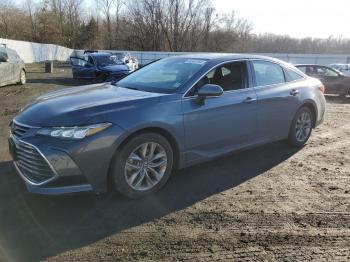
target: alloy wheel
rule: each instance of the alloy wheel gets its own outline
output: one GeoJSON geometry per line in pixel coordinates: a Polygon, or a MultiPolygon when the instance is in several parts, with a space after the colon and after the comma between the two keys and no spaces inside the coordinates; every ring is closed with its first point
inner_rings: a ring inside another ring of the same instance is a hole
{"type": "Polygon", "coordinates": [[[133,189],[139,191],[146,191],[151,189],[158,184],[163,177],[166,171],[167,167],[167,155],[165,149],[159,144],[155,142],[149,142],[143,144],[134,149],[127,159],[124,170],[126,180],[129,186],[133,189]]]}
{"type": "Polygon", "coordinates": [[[296,122],[295,131],[295,136],[298,142],[303,142],[309,137],[312,127],[312,119],[310,113],[306,111],[303,111],[299,116],[296,122]]]}
{"type": "Polygon", "coordinates": [[[24,71],[22,69],[20,76],[20,81],[23,86],[26,82],[26,76],[24,71]]]}

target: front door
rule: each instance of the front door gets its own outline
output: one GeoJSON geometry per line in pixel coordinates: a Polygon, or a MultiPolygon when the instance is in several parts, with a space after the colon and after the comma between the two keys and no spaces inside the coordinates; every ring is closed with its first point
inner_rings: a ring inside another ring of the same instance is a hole
{"type": "Polygon", "coordinates": [[[244,60],[237,62],[233,62],[222,65],[212,70],[197,83],[189,93],[190,95],[184,98],[182,103],[184,118],[186,155],[188,163],[194,162],[226,153],[239,148],[254,144],[256,133],[256,95],[248,80],[247,64],[244,60]],[[203,104],[196,103],[196,92],[203,85],[208,83],[220,85],[224,91],[222,96],[215,98],[207,98],[203,104]]]}
{"type": "Polygon", "coordinates": [[[95,73],[95,69],[93,65],[84,59],[75,57],[71,57],[70,60],[71,61],[73,78],[94,78],[95,73]]]}

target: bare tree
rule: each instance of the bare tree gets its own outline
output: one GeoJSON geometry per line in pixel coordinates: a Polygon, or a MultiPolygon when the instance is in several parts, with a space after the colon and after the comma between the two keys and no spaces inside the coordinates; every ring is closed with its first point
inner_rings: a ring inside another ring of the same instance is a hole
{"type": "Polygon", "coordinates": [[[111,49],[112,49],[113,44],[112,25],[112,8],[114,7],[115,3],[116,0],[96,0],[97,4],[97,6],[100,10],[98,11],[101,11],[104,17],[107,29],[108,48],[111,49]]]}

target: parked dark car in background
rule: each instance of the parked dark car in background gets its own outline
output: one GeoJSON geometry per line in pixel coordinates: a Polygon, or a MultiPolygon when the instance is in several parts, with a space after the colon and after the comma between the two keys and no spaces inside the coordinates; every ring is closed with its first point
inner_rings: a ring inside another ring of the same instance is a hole
{"type": "Polygon", "coordinates": [[[138,69],[139,67],[139,63],[136,57],[132,57],[132,55],[128,52],[111,52],[111,54],[117,57],[117,59],[122,61],[129,67],[130,71],[133,71],[138,69]]]}
{"type": "Polygon", "coordinates": [[[22,84],[22,85],[26,83],[26,76],[25,65],[23,61],[19,56],[16,51],[5,47],[0,46],[0,86],[8,85],[13,84],[22,84]]]}
{"type": "Polygon", "coordinates": [[[339,63],[335,63],[328,66],[330,66],[330,67],[335,69],[343,73],[344,75],[349,76],[350,76],[350,64],[343,64],[339,63]]]}
{"type": "Polygon", "coordinates": [[[306,74],[310,76],[318,79],[324,84],[326,89],[325,92],[327,94],[336,94],[344,96],[350,95],[350,77],[346,76],[337,70],[330,67],[320,65],[308,64],[300,64],[295,66],[306,74]]]}
{"type": "Polygon", "coordinates": [[[70,59],[72,67],[73,78],[87,79],[91,79],[97,82],[112,81],[122,78],[126,75],[130,73],[129,67],[115,56],[109,53],[98,52],[92,51],[94,52],[86,52],[83,57],[71,57],[70,59]]]}
{"type": "Polygon", "coordinates": [[[186,167],[218,157],[233,151],[285,139],[293,146],[302,146],[309,138],[313,129],[323,121],[325,110],[325,102],[323,84],[318,80],[307,76],[291,65],[269,57],[247,55],[202,54],[166,58],[148,65],[138,70],[115,83],[105,83],[60,90],[43,95],[23,109],[12,121],[9,147],[16,169],[25,182],[29,191],[44,194],[59,194],[86,191],[104,192],[110,187],[131,198],[138,198],[157,191],[166,183],[173,169],[186,167]]]}

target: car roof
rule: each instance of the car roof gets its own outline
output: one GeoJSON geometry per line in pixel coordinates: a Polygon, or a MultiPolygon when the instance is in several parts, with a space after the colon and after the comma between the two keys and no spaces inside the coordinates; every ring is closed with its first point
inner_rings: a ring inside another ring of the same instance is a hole
{"type": "Polygon", "coordinates": [[[192,53],[188,54],[185,54],[174,56],[169,57],[164,59],[178,58],[199,59],[201,59],[218,63],[224,62],[228,62],[232,60],[248,59],[252,59],[265,60],[278,63],[287,67],[294,66],[291,64],[286,62],[279,59],[274,58],[266,56],[260,55],[241,53],[231,53],[233,54],[227,53],[192,53]]]}
{"type": "Polygon", "coordinates": [[[297,64],[293,65],[296,67],[305,66],[313,66],[324,67],[328,67],[330,66],[315,64],[297,64]]]}
{"type": "Polygon", "coordinates": [[[106,52],[99,52],[97,53],[87,53],[84,55],[89,55],[93,57],[100,56],[110,56],[113,54],[106,52]]]}

